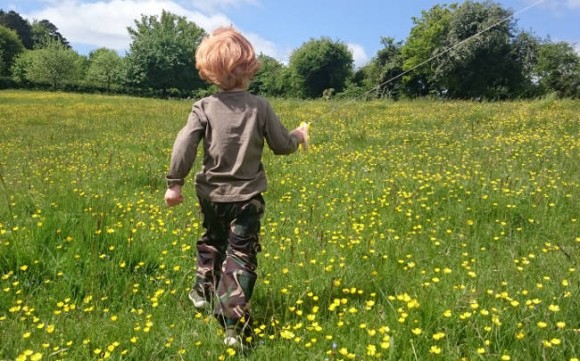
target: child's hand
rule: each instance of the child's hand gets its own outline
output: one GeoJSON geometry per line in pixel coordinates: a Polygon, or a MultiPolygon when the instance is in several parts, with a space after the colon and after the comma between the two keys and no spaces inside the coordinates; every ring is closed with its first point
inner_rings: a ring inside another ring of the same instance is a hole
{"type": "Polygon", "coordinates": [[[181,186],[179,185],[173,185],[173,186],[167,189],[165,195],[164,199],[167,206],[170,207],[174,206],[183,202],[183,197],[181,193],[181,186]]]}
{"type": "Polygon", "coordinates": [[[293,133],[297,135],[300,139],[300,143],[302,144],[304,150],[308,150],[308,139],[309,137],[308,132],[309,128],[309,124],[305,122],[302,122],[299,127],[293,130],[293,133]]]}

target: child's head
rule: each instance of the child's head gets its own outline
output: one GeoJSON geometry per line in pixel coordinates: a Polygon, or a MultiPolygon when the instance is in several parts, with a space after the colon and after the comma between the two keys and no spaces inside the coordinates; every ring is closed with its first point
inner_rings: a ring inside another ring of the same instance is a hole
{"type": "Polygon", "coordinates": [[[220,27],[202,41],[196,52],[196,66],[202,78],[216,85],[223,90],[230,90],[240,88],[245,90],[248,86],[249,82],[260,66],[253,48],[249,41],[240,33],[231,27],[220,27]]]}

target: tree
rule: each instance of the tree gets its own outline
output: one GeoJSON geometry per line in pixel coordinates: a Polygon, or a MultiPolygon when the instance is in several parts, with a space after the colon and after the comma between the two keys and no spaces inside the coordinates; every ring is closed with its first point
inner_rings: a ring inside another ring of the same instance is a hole
{"type": "Polygon", "coordinates": [[[555,92],[562,97],[572,97],[576,98],[580,97],[580,58],[571,45],[565,42],[552,43],[546,42],[539,45],[538,58],[533,72],[538,80],[541,89],[545,92],[555,92]]]}
{"type": "Polygon", "coordinates": [[[436,83],[434,73],[431,67],[431,60],[437,49],[444,45],[454,10],[456,9],[456,3],[449,6],[436,5],[428,11],[422,11],[422,16],[419,18],[413,17],[413,27],[405,43],[401,49],[401,53],[403,58],[403,71],[407,73],[403,77],[403,82],[406,94],[412,97],[419,96],[425,96],[432,92],[441,92],[436,83]]]}
{"type": "Polygon", "coordinates": [[[80,78],[82,59],[77,53],[55,40],[50,40],[44,48],[28,51],[22,54],[15,63],[13,77],[18,81],[26,80],[35,83],[41,83],[48,84],[54,89],[61,89],[65,83],[72,83],[80,78]]]}
{"type": "Polygon", "coordinates": [[[40,21],[34,20],[31,26],[33,43],[35,48],[43,47],[47,42],[49,40],[54,40],[59,42],[65,46],[65,47],[70,48],[70,45],[67,39],[62,36],[55,25],[47,20],[45,19],[40,21]]]}
{"type": "Polygon", "coordinates": [[[332,88],[337,92],[341,92],[345,87],[347,79],[351,76],[354,62],[352,54],[346,45],[339,41],[333,41],[328,38],[324,37],[319,39],[312,39],[305,43],[291,54],[289,64],[289,68],[292,86],[298,97],[314,98],[322,96],[324,90],[332,88]]]}
{"type": "Polygon", "coordinates": [[[163,11],[160,17],[154,16],[142,16],[140,21],[135,21],[135,28],[128,28],[132,41],[129,52],[126,57],[127,67],[127,84],[140,89],[152,89],[161,91],[165,96],[170,89],[176,89],[181,93],[188,93],[204,86],[195,68],[195,51],[202,39],[206,35],[205,31],[194,23],[187,21],[185,17],[180,17],[169,12],[163,11]]]}
{"type": "Polygon", "coordinates": [[[94,51],[89,54],[89,66],[87,71],[86,78],[89,82],[95,83],[104,86],[109,92],[113,85],[120,83],[123,72],[123,59],[113,50],[101,48],[94,51]]]}
{"type": "Polygon", "coordinates": [[[275,97],[284,95],[286,91],[286,86],[285,82],[286,76],[286,67],[279,61],[269,56],[261,54],[257,57],[260,63],[260,68],[254,77],[250,85],[249,90],[253,93],[265,96],[271,96],[275,97]]]}
{"type": "Polygon", "coordinates": [[[32,32],[30,24],[16,12],[12,10],[7,13],[0,9],[0,24],[14,30],[18,35],[22,43],[26,49],[32,49],[33,45],[32,32]]]}
{"type": "Polygon", "coordinates": [[[16,32],[15,31],[4,26],[0,25],[0,75],[8,75],[11,66],[15,57],[19,54],[24,51],[24,47],[16,32]]]}
{"type": "Polygon", "coordinates": [[[18,55],[18,56],[14,58],[10,71],[12,79],[17,83],[23,84],[28,82],[26,75],[28,69],[31,67],[33,55],[33,51],[29,50],[25,50],[18,55]]]}
{"type": "Polygon", "coordinates": [[[427,12],[423,12],[423,18],[414,19],[415,25],[402,51],[404,59],[404,70],[410,72],[405,77],[405,90],[411,94],[422,95],[433,93],[453,98],[473,98],[480,97],[492,99],[512,98],[528,94],[531,87],[531,78],[527,72],[534,55],[532,38],[515,32],[515,22],[511,12],[490,1],[480,2],[465,1],[460,5],[436,6],[427,12]]]}
{"type": "Polygon", "coordinates": [[[381,43],[384,47],[378,51],[376,56],[371,61],[371,62],[362,68],[362,85],[369,89],[374,89],[377,97],[385,97],[397,99],[400,93],[402,80],[399,75],[403,73],[401,52],[402,42],[395,42],[394,38],[390,37],[381,37],[381,43]]]}
{"type": "Polygon", "coordinates": [[[534,36],[530,33],[523,31],[516,35],[512,43],[512,51],[514,59],[521,66],[522,75],[525,80],[522,85],[523,95],[530,97],[537,95],[538,90],[534,83],[534,68],[537,62],[538,54],[540,43],[539,39],[534,36]]]}
{"type": "Polygon", "coordinates": [[[478,3],[467,1],[458,7],[453,16],[449,25],[449,31],[443,47],[436,50],[442,55],[435,59],[435,77],[443,86],[451,97],[464,98],[484,97],[489,98],[503,98],[513,96],[519,84],[523,81],[521,68],[513,57],[511,42],[513,29],[515,25],[510,12],[491,2],[478,3]]]}

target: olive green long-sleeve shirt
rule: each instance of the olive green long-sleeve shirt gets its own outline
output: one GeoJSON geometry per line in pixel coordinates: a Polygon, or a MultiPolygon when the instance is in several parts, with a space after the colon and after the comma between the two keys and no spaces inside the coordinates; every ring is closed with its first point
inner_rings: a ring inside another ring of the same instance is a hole
{"type": "Polygon", "coordinates": [[[198,146],[203,139],[203,163],[201,171],[196,175],[195,181],[197,196],[215,202],[235,202],[247,200],[267,189],[266,174],[261,160],[265,141],[275,154],[289,154],[298,150],[299,138],[290,133],[280,121],[267,101],[246,91],[232,91],[230,92],[220,92],[200,100],[194,104],[186,124],[178,134],[173,147],[169,170],[166,176],[168,186],[184,184],[184,180],[189,173],[195,160],[198,146]]]}

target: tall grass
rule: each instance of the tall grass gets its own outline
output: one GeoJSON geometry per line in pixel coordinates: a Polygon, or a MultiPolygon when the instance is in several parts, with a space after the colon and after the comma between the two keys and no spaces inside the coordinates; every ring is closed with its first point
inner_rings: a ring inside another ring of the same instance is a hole
{"type": "Polygon", "coordinates": [[[185,296],[194,278],[195,242],[202,232],[193,186],[185,188],[186,204],[170,210],[163,206],[164,175],[175,134],[184,123],[192,102],[34,92],[1,91],[0,100],[0,359],[39,360],[230,360],[375,360],[578,360],[580,317],[577,262],[580,238],[578,222],[580,120],[577,101],[554,100],[501,103],[443,102],[322,102],[272,101],[275,109],[289,129],[304,121],[311,121],[312,142],[310,151],[279,158],[266,151],[264,162],[269,176],[258,283],[252,300],[259,346],[245,354],[223,346],[219,327],[210,315],[197,312],[185,296]]]}

